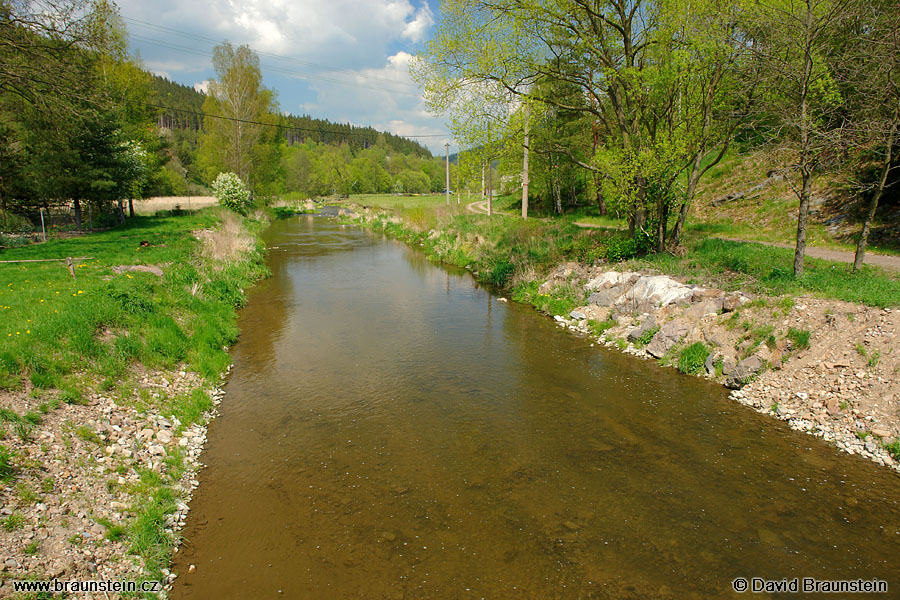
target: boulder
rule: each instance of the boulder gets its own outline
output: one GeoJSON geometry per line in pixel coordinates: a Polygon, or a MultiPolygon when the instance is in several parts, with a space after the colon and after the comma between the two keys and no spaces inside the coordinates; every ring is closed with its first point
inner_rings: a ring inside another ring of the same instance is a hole
{"type": "Polygon", "coordinates": [[[723,312],[731,312],[737,310],[744,304],[750,300],[740,292],[735,292],[725,296],[723,300],[723,312]]]}
{"type": "Polygon", "coordinates": [[[623,284],[615,286],[604,288],[592,293],[588,299],[589,304],[606,307],[612,306],[617,299],[630,289],[628,284],[623,284]]]}
{"type": "Polygon", "coordinates": [[[611,271],[602,274],[590,280],[584,287],[585,291],[595,292],[604,289],[632,284],[640,278],[640,274],[632,272],[623,272],[611,271]]]}
{"type": "Polygon", "coordinates": [[[745,385],[755,375],[759,373],[763,366],[762,360],[758,356],[754,355],[743,360],[739,361],[729,376],[725,386],[732,389],[739,389],[745,385]]]}
{"type": "Polygon", "coordinates": [[[580,320],[578,321],[587,319],[587,317],[584,313],[577,309],[571,311],[569,315],[571,319],[580,320]]]}
{"type": "Polygon", "coordinates": [[[602,307],[594,305],[585,306],[576,308],[570,315],[570,316],[578,313],[585,316],[582,317],[590,320],[601,321],[607,321],[610,317],[610,309],[606,307],[602,307]]]}
{"type": "Polygon", "coordinates": [[[646,349],[649,354],[657,358],[662,358],[668,351],[682,340],[690,332],[691,328],[690,324],[680,319],[676,319],[663,325],[650,342],[646,349]]]}
{"type": "Polygon", "coordinates": [[[543,294],[549,293],[553,288],[567,283],[572,280],[581,280],[588,276],[584,266],[576,262],[568,262],[560,265],[549,275],[547,280],[539,286],[539,292],[543,294]]]}
{"type": "Polygon", "coordinates": [[[715,315],[723,310],[724,301],[724,297],[718,297],[714,298],[708,298],[694,304],[685,311],[685,315],[689,318],[698,319],[708,315],[715,315]]]}
{"type": "Polygon", "coordinates": [[[716,370],[715,365],[716,361],[720,358],[719,354],[715,352],[710,352],[705,362],[705,369],[708,375],[712,377],[716,377],[716,370]]]}
{"type": "Polygon", "coordinates": [[[633,287],[616,300],[615,305],[625,311],[640,312],[649,312],[668,305],[678,303],[688,304],[693,295],[693,290],[687,286],[665,276],[643,276],[636,281],[633,287]]]}
{"type": "Polygon", "coordinates": [[[735,358],[730,356],[725,356],[723,360],[723,374],[727,375],[731,375],[735,369],[737,362],[735,358]]]}
{"type": "Polygon", "coordinates": [[[656,327],[656,319],[651,315],[643,321],[640,325],[629,330],[626,337],[629,342],[635,342],[641,338],[646,332],[656,327]]]}

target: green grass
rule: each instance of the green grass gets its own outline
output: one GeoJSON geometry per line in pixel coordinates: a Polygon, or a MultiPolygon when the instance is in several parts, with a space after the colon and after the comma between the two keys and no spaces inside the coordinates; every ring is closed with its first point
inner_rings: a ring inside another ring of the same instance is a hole
{"type": "MultiPolygon", "coordinates": [[[[75,281],[63,262],[0,264],[0,333],[0,384],[9,389],[20,389],[27,378],[37,389],[60,389],[60,400],[79,404],[82,395],[71,375],[80,371],[118,380],[136,360],[150,367],[170,367],[182,362],[212,378],[228,360],[221,346],[231,344],[237,336],[234,308],[244,303],[243,289],[264,273],[259,248],[248,258],[223,265],[198,259],[199,243],[191,232],[216,226],[220,209],[208,209],[189,216],[137,217],[113,230],[2,251],[2,260],[30,260],[69,257],[92,257],[89,261],[77,262],[75,281]],[[115,274],[111,267],[132,264],[164,265],[164,277],[139,272],[115,274]]],[[[247,227],[258,228],[253,222],[246,221],[247,227]]]]}
{"type": "MultiPolygon", "coordinates": [[[[446,196],[442,194],[420,194],[414,195],[396,194],[367,194],[351,195],[348,201],[362,206],[385,209],[410,208],[432,208],[446,205],[446,196]]],[[[457,205],[456,195],[451,195],[451,205],[457,205]]],[[[463,194],[460,205],[467,204],[465,194],[463,194]]]]}
{"type": "Polygon", "coordinates": [[[810,340],[810,330],[799,330],[792,327],[788,329],[787,337],[797,349],[808,349],[810,346],[809,340],[810,340]]]}
{"type": "Polygon", "coordinates": [[[651,254],[631,262],[629,266],[637,268],[654,268],[671,275],[690,277],[716,283],[726,289],[739,289],[773,296],[805,294],[880,307],[900,306],[900,276],[866,265],[859,274],[850,272],[847,265],[823,260],[806,258],[804,276],[795,279],[792,272],[793,250],[748,243],[734,242],[711,238],[693,242],[684,256],[675,256],[668,254],[651,254]]]}
{"type": "Polygon", "coordinates": [[[635,347],[640,348],[644,347],[652,341],[653,337],[657,334],[660,329],[658,325],[643,332],[639,338],[634,342],[635,347]]]}
{"type": "Polygon", "coordinates": [[[679,357],[677,367],[680,372],[693,375],[700,373],[705,368],[705,363],[710,353],[710,349],[702,342],[697,342],[683,349],[679,357]]]}
{"type": "Polygon", "coordinates": [[[617,321],[611,319],[604,321],[593,320],[593,319],[588,321],[588,325],[594,335],[598,337],[602,336],[607,330],[618,325],[617,321]]]}

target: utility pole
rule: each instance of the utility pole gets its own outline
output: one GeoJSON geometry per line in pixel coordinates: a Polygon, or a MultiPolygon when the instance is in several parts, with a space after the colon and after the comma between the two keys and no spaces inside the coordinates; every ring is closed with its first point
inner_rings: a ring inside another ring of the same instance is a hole
{"type": "Polygon", "coordinates": [[[492,159],[489,159],[487,163],[488,175],[488,182],[487,191],[488,197],[487,201],[488,207],[488,215],[490,218],[493,214],[492,199],[493,195],[492,184],[492,159]]]}
{"type": "Polygon", "coordinates": [[[525,120],[524,130],[523,159],[522,188],[522,218],[527,220],[528,210],[529,167],[529,151],[530,105],[526,103],[524,108],[525,120]]]}
{"type": "Polygon", "coordinates": [[[481,196],[483,200],[485,197],[485,165],[483,161],[482,165],[481,176],[481,196]]]}
{"type": "Polygon", "coordinates": [[[450,191],[449,187],[450,179],[449,146],[448,142],[445,143],[446,155],[446,185],[445,189],[446,197],[446,203],[449,207],[450,203],[450,191]]]}

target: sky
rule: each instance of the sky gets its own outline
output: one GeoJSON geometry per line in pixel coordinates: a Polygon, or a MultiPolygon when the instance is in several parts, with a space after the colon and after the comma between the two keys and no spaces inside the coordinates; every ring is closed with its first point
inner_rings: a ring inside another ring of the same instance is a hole
{"type": "Polygon", "coordinates": [[[204,90],[209,79],[216,77],[211,63],[212,48],[224,39],[236,45],[247,44],[259,54],[265,86],[276,91],[281,111],[363,126],[406,136],[425,134],[435,136],[415,138],[437,154],[444,154],[444,142],[451,142],[451,152],[456,152],[444,120],[427,112],[420,91],[407,70],[412,55],[423,49],[439,16],[438,0],[155,0],[119,0],[118,4],[129,33],[132,53],[138,54],[147,70],[179,83],[204,90]]]}

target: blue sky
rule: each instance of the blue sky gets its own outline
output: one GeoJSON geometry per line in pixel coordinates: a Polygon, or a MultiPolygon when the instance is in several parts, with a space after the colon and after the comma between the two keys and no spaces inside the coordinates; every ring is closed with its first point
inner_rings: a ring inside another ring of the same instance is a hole
{"type": "Polygon", "coordinates": [[[259,53],[265,85],[277,91],[282,111],[373,127],[401,135],[440,134],[418,139],[437,153],[443,153],[443,144],[450,139],[444,121],[427,113],[418,88],[407,73],[410,57],[424,47],[439,16],[438,0],[155,0],[119,0],[119,7],[129,32],[132,51],[139,54],[146,69],[177,82],[202,89],[214,74],[211,63],[212,46],[223,40],[248,45],[259,53]]]}

